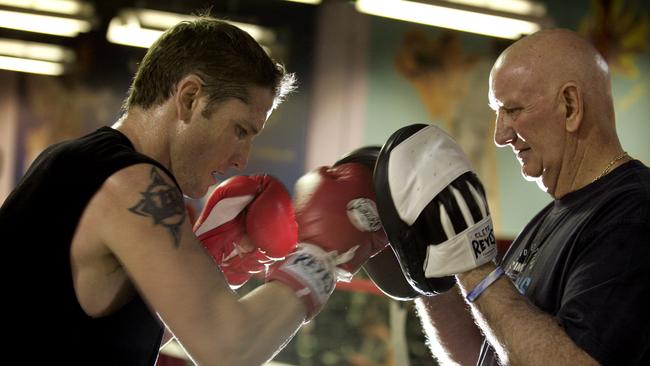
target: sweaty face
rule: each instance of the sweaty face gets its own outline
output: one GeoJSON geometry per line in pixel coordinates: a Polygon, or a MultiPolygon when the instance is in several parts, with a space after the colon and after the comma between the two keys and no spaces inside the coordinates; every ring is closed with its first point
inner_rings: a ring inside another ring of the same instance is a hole
{"type": "Polygon", "coordinates": [[[509,145],[513,150],[521,165],[522,175],[528,180],[534,180],[543,190],[552,192],[555,188],[562,164],[562,156],[565,139],[565,130],[561,111],[558,107],[558,101],[557,90],[542,78],[536,78],[531,72],[529,67],[499,64],[498,61],[490,76],[490,88],[489,93],[490,105],[496,114],[496,126],[494,139],[496,144],[501,147],[509,145]]]}
{"type": "Polygon", "coordinates": [[[242,170],[246,167],[254,138],[261,132],[272,109],[274,96],[271,90],[252,86],[249,90],[250,99],[248,103],[236,98],[229,99],[214,105],[208,114],[205,109],[208,100],[207,95],[199,98],[190,122],[181,125],[182,131],[177,131],[179,137],[176,144],[172,145],[171,158],[173,170],[185,195],[194,198],[199,198],[206,194],[209,187],[218,183],[214,175],[223,175],[232,167],[242,170]]]}

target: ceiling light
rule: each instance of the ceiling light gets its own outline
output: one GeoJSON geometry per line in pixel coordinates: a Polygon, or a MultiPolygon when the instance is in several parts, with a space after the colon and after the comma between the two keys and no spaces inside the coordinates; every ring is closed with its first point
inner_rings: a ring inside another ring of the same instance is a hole
{"type": "Polygon", "coordinates": [[[23,9],[28,9],[32,10],[62,14],[84,16],[92,16],[93,8],[90,4],[78,1],[70,0],[0,0],[0,5],[23,9]]]}
{"type": "Polygon", "coordinates": [[[307,4],[311,4],[316,5],[321,3],[323,1],[319,0],[284,0],[287,1],[301,3],[307,4]]]}
{"type": "Polygon", "coordinates": [[[445,0],[452,3],[453,3],[466,5],[499,11],[502,11],[516,14],[536,16],[541,17],[546,14],[546,8],[543,4],[534,2],[527,0],[445,0]]]}
{"type": "Polygon", "coordinates": [[[49,75],[54,75],[54,76],[63,74],[64,70],[63,64],[48,61],[34,60],[4,56],[0,56],[0,69],[22,72],[49,75]]]}
{"type": "MultiPolygon", "coordinates": [[[[107,33],[107,39],[113,43],[131,46],[146,48],[150,47],[160,36],[165,30],[172,27],[182,21],[189,21],[197,19],[197,17],[188,15],[145,9],[124,9],[115,17],[110,21],[107,33]]],[[[274,32],[266,28],[251,24],[238,22],[228,21],[228,23],[235,25],[248,33],[261,44],[272,44],[275,40],[275,36],[274,32]]]]}
{"type": "MultiPolygon", "coordinates": [[[[541,28],[543,23],[548,21],[542,18],[528,16],[494,9],[489,9],[443,1],[430,0],[425,2],[421,2],[401,0],[357,0],[356,5],[357,10],[363,13],[424,24],[507,39],[516,39],[524,35],[533,33],[541,28]]],[[[494,2],[475,0],[456,0],[456,2],[477,3],[494,2]]],[[[511,3],[523,2],[519,0],[511,3]]]]}
{"type": "Polygon", "coordinates": [[[137,47],[147,48],[164,32],[161,30],[145,29],[141,27],[140,23],[134,10],[122,10],[119,15],[110,20],[107,32],[107,39],[113,43],[137,47]]]}
{"type": "Polygon", "coordinates": [[[61,36],[72,37],[76,36],[80,33],[89,31],[92,27],[93,7],[87,3],[69,0],[0,0],[0,27],[23,31],[41,33],[61,36]]]}
{"type": "Polygon", "coordinates": [[[74,53],[70,50],[60,46],[48,44],[0,38],[0,69],[32,73],[52,75],[59,75],[65,72],[66,65],[74,61],[74,53]]]}
{"type": "Polygon", "coordinates": [[[0,10],[0,27],[32,32],[48,34],[70,37],[76,36],[80,33],[89,31],[92,28],[90,22],[84,20],[68,18],[64,18],[45,15],[23,13],[4,10],[0,10]]]}
{"type": "Polygon", "coordinates": [[[74,53],[70,50],[60,46],[56,45],[42,43],[21,41],[19,40],[0,38],[0,55],[21,57],[40,60],[60,62],[72,62],[74,59],[74,53]]]}

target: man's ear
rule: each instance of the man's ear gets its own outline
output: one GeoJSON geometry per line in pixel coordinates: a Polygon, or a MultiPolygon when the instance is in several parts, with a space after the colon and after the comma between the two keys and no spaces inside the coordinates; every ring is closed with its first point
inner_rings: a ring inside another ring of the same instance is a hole
{"type": "Polygon", "coordinates": [[[176,88],[176,92],[174,95],[174,100],[177,112],[178,119],[182,121],[189,122],[193,113],[198,106],[198,99],[203,86],[202,80],[197,76],[193,74],[189,74],[181,79],[177,84],[176,88]]]}
{"type": "Polygon", "coordinates": [[[577,83],[571,81],[564,84],[561,89],[560,99],[563,104],[565,112],[566,130],[571,133],[576,132],[579,128],[583,118],[584,108],[582,91],[577,83]]]}

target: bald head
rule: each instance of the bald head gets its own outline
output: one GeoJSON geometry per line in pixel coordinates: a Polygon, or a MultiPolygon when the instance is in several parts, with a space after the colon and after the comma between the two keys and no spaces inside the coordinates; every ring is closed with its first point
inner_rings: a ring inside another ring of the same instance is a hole
{"type": "Polygon", "coordinates": [[[520,63],[531,68],[531,71],[544,75],[546,79],[550,76],[560,80],[568,80],[573,79],[584,82],[599,82],[599,87],[609,89],[609,70],[606,62],[597,50],[586,40],[573,31],[562,29],[548,29],[540,31],[522,39],[510,46],[500,57],[496,63],[510,61],[520,63]]]}
{"type": "Polygon", "coordinates": [[[538,87],[543,85],[553,89],[559,88],[564,84],[571,81],[576,83],[580,87],[585,103],[585,116],[589,121],[593,118],[607,120],[613,124],[613,106],[611,94],[610,77],[608,66],[606,62],[600,54],[589,42],[573,31],[562,29],[546,29],[535,33],[516,42],[504,51],[497,60],[493,68],[492,74],[501,70],[516,70],[538,87]]]}
{"type": "Polygon", "coordinates": [[[511,146],[521,163],[523,175],[528,179],[534,180],[544,189],[557,198],[585,185],[596,177],[599,170],[622,151],[616,132],[608,66],[603,58],[591,44],[574,32],[561,29],[552,29],[538,32],[516,42],[503,52],[496,62],[490,74],[490,104],[496,113],[495,143],[500,146],[511,146]]]}

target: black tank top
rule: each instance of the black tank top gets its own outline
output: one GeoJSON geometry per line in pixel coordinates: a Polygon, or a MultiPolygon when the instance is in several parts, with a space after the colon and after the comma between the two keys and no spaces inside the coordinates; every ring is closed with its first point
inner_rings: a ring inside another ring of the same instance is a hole
{"type": "Polygon", "coordinates": [[[70,262],[70,246],[76,227],[87,204],[109,176],[128,166],[141,163],[153,164],[173,178],[172,174],[158,162],[136,152],[127,137],[118,131],[107,126],[78,139],[52,145],[41,153],[0,208],[0,240],[4,249],[3,262],[3,308],[7,319],[2,324],[7,344],[4,348],[27,364],[102,365],[154,365],[158,354],[163,328],[157,317],[153,315],[139,296],[108,316],[97,318],[87,316],[78,303],[73,286],[70,262]]]}

